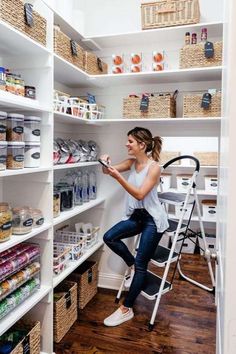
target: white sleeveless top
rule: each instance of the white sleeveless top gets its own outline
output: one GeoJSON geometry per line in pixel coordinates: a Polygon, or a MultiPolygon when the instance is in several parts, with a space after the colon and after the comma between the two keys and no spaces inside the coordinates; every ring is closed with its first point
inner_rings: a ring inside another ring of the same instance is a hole
{"type": "MultiPolygon", "coordinates": [[[[158,197],[157,190],[158,182],[149,193],[145,196],[143,200],[140,201],[138,200],[128,193],[126,193],[126,214],[123,220],[127,220],[131,216],[135,209],[145,208],[147,211],[153,218],[157,228],[157,232],[163,232],[169,227],[167,214],[164,208],[161,204],[158,197]]],[[[140,187],[142,185],[145,178],[148,172],[149,166],[153,163],[155,163],[155,161],[150,160],[144,168],[140,172],[136,172],[135,167],[135,162],[131,167],[131,172],[128,181],[131,184],[136,187],[140,187]]]]}

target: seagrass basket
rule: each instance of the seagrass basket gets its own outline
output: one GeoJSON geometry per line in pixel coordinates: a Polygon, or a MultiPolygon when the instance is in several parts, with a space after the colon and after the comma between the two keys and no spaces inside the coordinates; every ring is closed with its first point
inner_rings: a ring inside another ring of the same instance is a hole
{"type": "Polygon", "coordinates": [[[201,107],[202,98],[203,94],[188,94],[184,95],[183,100],[183,117],[220,117],[221,115],[221,92],[217,92],[216,94],[212,94],[212,97],[209,109],[205,109],[201,107]]]}
{"type": "Polygon", "coordinates": [[[180,51],[180,68],[183,69],[188,68],[205,67],[218,66],[222,65],[222,42],[215,42],[214,45],[214,56],[211,58],[206,58],[204,54],[204,44],[201,43],[192,45],[187,45],[183,47],[180,51]]]}
{"type": "Polygon", "coordinates": [[[34,25],[35,26],[31,27],[26,24],[24,10],[24,5],[23,1],[19,0],[0,0],[0,19],[6,22],[18,30],[22,32],[28,36],[32,39],[40,43],[46,47],[46,29],[47,23],[46,19],[41,16],[40,14],[33,10],[33,17],[34,25]]]}
{"type": "Polygon", "coordinates": [[[161,0],[155,2],[141,4],[142,30],[157,28],[162,27],[174,26],[190,24],[199,23],[200,17],[199,0],[161,0]]]}
{"type": "MultiPolygon", "coordinates": [[[[200,165],[205,166],[217,166],[218,164],[218,153],[216,152],[194,152],[193,155],[199,160],[200,164],[200,165]]],[[[191,160],[191,164],[194,164],[194,161],[191,160]]]]}
{"type": "Polygon", "coordinates": [[[172,118],[176,117],[176,101],[172,94],[164,94],[160,96],[149,97],[149,103],[148,110],[144,112],[140,110],[141,98],[139,97],[129,97],[123,99],[123,117],[126,118],[172,118]]]}
{"type": "Polygon", "coordinates": [[[22,319],[14,325],[13,329],[15,330],[19,329],[20,331],[23,328],[28,330],[27,334],[17,345],[10,353],[11,354],[22,354],[26,353],[25,349],[28,348],[30,354],[40,354],[40,322],[38,321],[34,322],[36,321],[22,319]]]}
{"type": "Polygon", "coordinates": [[[85,51],[84,54],[84,68],[87,73],[91,75],[96,75],[107,74],[108,72],[108,65],[95,55],[94,53],[85,51]]]}
{"type": "Polygon", "coordinates": [[[69,279],[75,281],[78,285],[78,307],[79,309],[83,309],[91,299],[95,296],[97,292],[98,276],[98,264],[97,262],[89,261],[85,261],[82,265],[77,268],[70,276],[69,279]]]}
{"type": "Polygon", "coordinates": [[[73,282],[69,281],[65,281],[59,285],[54,291],[54,321],[53,325],[54,331],[54,342],[59,343],[64,336],[68,331],[73,324],[77,319],[77,284],[73,282]]]}
{"type": "Polygon", "coordinates": [[[64,59],[70,63],[83,70],[84,70],[84,49],[80,47],[76,42],[75,45],[77,51],[77,55],[73,55],[72,53],[71,44],[71,39],[58,28],[54,26],[54,50],[55,54],[56,54],[64,59]]]}
{"type": "MultiPolygon", "coordinates": [[[[161,151],[159,163],[161,164],[159,165],[163,165],[172,159],[180,156],[180,152],[172,151],[161,151]]],[[[180,160],[179,160],[175,162],[174,161],[173,165],[178,165],[180,164],[180,160]]]]}

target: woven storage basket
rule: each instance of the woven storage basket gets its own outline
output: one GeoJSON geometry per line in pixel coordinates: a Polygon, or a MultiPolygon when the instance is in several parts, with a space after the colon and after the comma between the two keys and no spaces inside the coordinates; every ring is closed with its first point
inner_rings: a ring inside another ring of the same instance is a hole
{"type": "Polygon", "coordinates": [[[140,109],[141,98],[137,97],[131,97],[123,99],[123,117],[126,118],[172,118],[176,117],[176,100],[172,95],[168,94],[168,95],[149,97],[149,104],[147,112],[142,112],[140,109]]]}
{"type": "Polygon", "coordinates": [[[145,3],[141,5],[142,25],[143,30],[147,29],[151,29],[160,27],[164,27],[182,25],[190,24],[199,23],[200,19],[199,0],[160,0],[160,1],[149,3],[145,3]]]}
{"type": "Polygon", "coordinates": [[[217,93],[212,95],[211,103],[209,107],[209,109],[205,109],[201,108],[201,106],[202,98],[203,94],[190,94],[184,95],[183,102],[183,117],[220,117],[221,115],[221,93],[219,92],[217,93]]]}
{"type": "Polygon", "coordinates": [[[24,6],[23,1],[19,0],[0,0],[0,19],[6,22],[18,30],[24,33],[31,38],[45,46],[46,46],[46,28],[47,24],[46,19],[33,10],[33,16],[34,26],[32,27],[28,26],[25,21],[24,6]]]}
{"type": "Polygon", "coordinates": [[[201,43],[192,45],[187,45],[183,47],[180,51],[180,68],[183,69],[188,68],[205,67],[218,66],[222,65],[222,42],[215,42],[214,45],[214,54],[213,58],[206,58],[204,54],[204,44],[201,43]]]}
{"type": "MultiPolygon", "coordinates": [[[[168,151],[161,151],[159,164],[163,165],[168,162],[168,161],[172,159],[180,156],[180,152],[168,151]]],[[[180,160],[178,160],[172,165],[178,165],[180,164],[180,160]]]]}
{"type": "Polygon", "coordinates": [[[26,348],[29,348],[29,353],[32,354],[40,354],[40,322],[34,322],[30,320],[28,320],[22,319],[14,325],[13,330],[18,330],[23,328],[28,330],[28,331],[27,335],[23,338],[21,342],[19,342],[15,348],[9,353],[11,354],[22,354],[26,353],[26,348]]]}
{"type": "Polygon", "coordinates": [[[73,282],[69,281],[65,281],[59,285],[54,291],[54,325],[53,323],[54,331],[54,342],[59,343],[64,336],[68,331],[73,324],[77,319],[77,284],[73,282]],[[58,294],[59,298],[57,301],[55,298],[55,294],[58,294]]]}
{"type": "Polygon", "coordinates": [[[88,74],[95,75],[107,74],[108,72],[108,65],[99,58],[94,54],[90,52],[85,51],[84,58],[84,66],[85,70],[88,74]]]}
{"type": "Polygon", "coordinates": [[[71,45],[71,39],[58,28],[54,28],[54,51],[56,54],[72,64],[83,70],[84,70],[84,50],[77,43],[75,44],[77,51],[77,56],[72,54],[71,45]]]}
{"type": "MultiPolygon", "coordinates": [[[[194,152],[193,155],[199,160],[200,164],[200,165],[205,166],[217,166],[218,164],[218,153],[216,152],[194,152]]],[[[191,160],[191,164],[194,164],[194,161],[191,160]]]]}
{"type": "Polygon", "coordinates": [[[85,261],[82,265],[77,268],[70,276],[69,279],[73,280],[73,281],[77,282],[78,286],[78,305],[79,309],[83,309],[87,304],[94,296],[97,292],[98,274],[98,266],[97,262],[87,261],[85,261]]]}

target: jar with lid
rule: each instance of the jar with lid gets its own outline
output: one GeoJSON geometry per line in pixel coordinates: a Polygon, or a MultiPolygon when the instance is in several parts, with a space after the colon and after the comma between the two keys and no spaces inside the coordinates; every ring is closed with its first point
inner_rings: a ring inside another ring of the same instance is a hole
{"type": "Polygon", "coordinates": [[[6,69],[4,67],[0,67],[0,90],[6,90],[6,69]]]}
{"type": "Polygon", "coordinates": [[[8,203],[0,203],[0,242],[3,242],[9,240],[11,235],[12,235],[12,213],[10,207],[8,203]]]}
{"type": "Polygon", "coordinates": [[[54,218],[59,216],[60,214],[60,191],[55,189],[53,193],[53,216],[54,218]]]}
{"type": "Polygon", "coordinates": [[[25,97],[33,99],[36,99],[36,88],[32,86],[25,86],[25,97]]]}
{"type": "Polygon", "coordinates": [[[60,211],[64,211],[73,209],[74,207],[74,191],[73,187],[66,183],[58,183],[56,186],[56,187],[60,192],[60,211]]]}
{"type": "Polygon", "coordinates": [[[44,217],[42,211],[39,209],[34,209],[30,208],[29,210],[33,220],[33,228],[36,228],[41,226],[44,222],[44,217]]]}
{"type": "Polygon", "coordinates": [[[22,235],[28,233],[32,231],[33,220],[32,216],[28,207],[19,207],[17,208],[13,208],[12,211],[13,215],[12,222],[12,233],[16,235],[22,235]]]}
{"type": "Polygon", "coordinates": [[[20,142],[24,141],[24,115],[15,113],[9,113],[7,117],[7,141],[20,141],[20,142]]]}
{"type": "Polygon", "coordinates": [[[28,116],[24,118],[24,137],[25,141],[29,142],[32,141],[36,142],[40,142],[40,133],[41,133],[40,129],[41,123],[41,119],[40,117],[32,116],[28,116]]]}
{"type": "Polygon", "coordinates": [[[24,167],[33,168],[41,167],[40,166],[40,142],[25,142],[25,148],[24,163],[24,167]]]}
{"type": "Polygon", "coordinates": [[[6,169],[7,152],[7,142],[5,141],[0,141],[0,171],[2,171],[6,169]]]}
{"type": "Polygon", "coordinates": [[[25,143],[23,142],[8,142],[7,149],[7,169],[20,169],[24,168],[24,153],[25,143]]]}
{"type": "Polygon", "coordinates": [[[2,111],[0,111],[0,141],[5,141],[6,139],[6,127],[7,113],[2,111]]]}

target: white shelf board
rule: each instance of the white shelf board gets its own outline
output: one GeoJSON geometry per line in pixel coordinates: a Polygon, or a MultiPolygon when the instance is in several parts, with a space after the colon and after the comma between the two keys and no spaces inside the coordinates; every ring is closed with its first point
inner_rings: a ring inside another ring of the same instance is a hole
{"type": "MultiPolygon", "coordinates": [[[[209,191],[197,189],[197,194],[200,195],[213,196],[217,196],[217,192],[215,191],[209,191]]],[[[186,192],[179,191],[179,190],[175,188],[171,188],[167,191],[169,192],[173,192],[186,194],[186,192]]],[[[193,194],[193,193],[194,192],[190,193],[193,194]]]]}
{"type": "Polygon", "coordinates": [[[54,111],[54,123],[58,123],[69,124],[67,123],[74,124],[78,124],[97,125],[101,125],[101,124],[100,120],[91,120],[83,118],[79,118],[79,117],[64,113],[62,113],[54,111]]]}
{"type": "Polygon", "coordinates": [[[96,199],[91,201],[83,204],[72,209],[72,210],[61,212],[61,214],[53,220],[53,225],[56,225],[73,217],[98,205],[104,202],[105,200],[105,198],[98,198],[96,199]]]}
{"type": "Polygon", "coordinates": [[[36,173],[45,172],[51,171],[51,168],[47,167],[42,167],[38,168],[25,168],[17,170],[12,170],[8,169],[4,171],[0,171],[0,177],[15,176],[17,175],[28,174],[36,173]]]}
{"type": "MultiPolygon", "coordinates": [[[[206,23],[201,23],[195,24],[167,27],[155,29],[145,30],[134,32],[115,34],[94,36],[89,39],[94,42],[103,49],[105,48],[122,47],[133,45],[149,44],[158,43],[165,41],[172,41],[174,42],[179,41],[183,42],[186,31],[193,32],[199,31],[200,33],[202,27],[207,27],[208,33],[209,38],[222,37],[223,33],[223,22],[208,22],[206,23]]],[[[86,41],[90,40],[86,37],[86,41]]]]}
{"type": "Polygon", "coordinates": [[[32,308],[38,303],[51,291],[51,287],[49,286],[45,286],[41,285],[40,289],[38,290],[22,303],[18,306],[12,311],[10,313],[0,320],[0,336],[4,333],[15,323],[23,316],[32,308]]]}
{"type": "Polygon", "coordinates": [[[133,73],[111,74],[94,75],[90,75],[90,83],[93,78],[94,84],[98,87],[104,87],[128,85],[149,84],[171,83],[188,82],[193,82],[221,80],[222,74],[222,66],[218,66],[214,67],[194,68],[185,69],[165,70],[157,72],[145,72],[133,73]]]}
{"type": "Polygon", "coordinates": [[[74,163],[68,164],[56,165],[52,168],[55,170],[68,169],[75,168],[86,167],[99,165],[99,162],[97,161],[93,161],[91,162],[86,162],[74,163]]]}
{"type": "Polygon", "coordinates": [[[5,56],[7,57],[14,56],[12,57],[19,56],[27,56],[25,55],[36,56],[46,54],[50,54],[51,52],[50,50],[32,39],[5,22],[0,19],[0,31],[1,35],[0,40],[0,48],[1,56],[5,56]]]}
{"type": "Polygon", "coordinates": [[[6,91],[0,90],[0,106],[9,108],[25,110],[32,110],[46,112],[50,112],[52,108],[48,107],[45,107],[41,106],[38,100],[31,99],[26,97],[15,95],[11,93],[6,91]]]}
{"type": "MultiPolygon", "coordinates": [[[[168,214],[168,218],[170,219],[174,219],[179,220],[179,218],[177,218],[175,214],[169,213],[168,214]]],[[[205,220],[202,216],[202,222],[207,223],[214,223],[215,225],[216,221],[209,220],[205,220]]],[[[191,221],[199,221],[198,217],[197,215],[193,215],[191,219],[191,221]]],[[[188,218],[184,218],[184,222],[186,220],[188,220],[188,218]]]]}
{"type": "Polygon", "coordinates": [[[109,124],[113,124],[117,123],[117,124],[121,123],[138,122],[151,122],[149,123],[157,122],[161,124],[170,124],[168,123],[174,124],[178,124],[178,122],[191,124],[192,123],[208,123],[213,124],[217,122],[218,124],[221,120],[222,119],[219,117],[208,117],[210,118],[205,117],[201,117],[197,118],[198,117],[186,118],[160,118],[156,117],[158,118],[130,118],[110,119],[100,119],[96,121],[97,124],[101,123],[102,125],[109,124]]]}
{"type": "Polygon", "coordinates": [[[44,223],[41,227],[35,228],[29,233],[28,234],[20,235],[12,235],[10,239],[7,241],[0,244],[0,252],[2,252],[16,245],[32,238],[47,230],[52,226],[51,223],[47,223],[49,222],[45,223],[44,223]]]}
{"type": "Polygon", "coordinates": [[[53,288],[54,288],[62,281],[68,276],[80,265],[87,259],[95,252],[104,244],[103,241],[100,240],[93,246],[85,252],[85,253],[78,261],[70,262],[66,269],[60,274],[54,277],[53,280],[53,288]]]}

